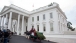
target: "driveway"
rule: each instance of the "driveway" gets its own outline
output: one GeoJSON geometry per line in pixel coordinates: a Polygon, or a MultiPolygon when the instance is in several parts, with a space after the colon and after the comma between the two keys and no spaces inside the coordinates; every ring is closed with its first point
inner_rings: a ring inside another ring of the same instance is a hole
{"type": "MultiPolygon", "coordinates": [[[[41,42],[33,42],[33,41],[28,39],[23,36],[19,36],[16,35],[12,36],[9,43],[39,43],[41,42]]],[[[45,40],[41,40],[43,41],[41,43],[57,43],[55,42],[49,42],[45,40]]]]}

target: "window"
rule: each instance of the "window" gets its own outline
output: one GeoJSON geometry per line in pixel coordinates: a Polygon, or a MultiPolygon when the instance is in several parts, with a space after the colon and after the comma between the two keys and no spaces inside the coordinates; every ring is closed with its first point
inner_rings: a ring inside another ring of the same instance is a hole
{"type": "Polygon", "coordinates": [[[62,29],[62,22],[61,24],[61,31],[62,29]]]}
{"type": "Polygon", "coordinates": [[[37,16],[37,21],[39,21],[39,16],[37,16]]]}
{"type": "Polygon", "coordinates": [[[53,23],[50,23],[50,30],[53,31],[53,23]]]}
{"type": "Polygon", "coordinates": [[[28,19],[26,19],[26,24],[28,21],[28,19]]]}
{"type": "Polygon", "coordinates": [[[60,13],[58,13],[58,19],[60,19],[60,13]]]}
{"type": "Polygon", "coordinates": [[[32,22],[34,22],[34,17],[32,17],[32,22]]]}
{"type": "Polygon", "coordinates": [[[39,25],[37,25],[37,31],[39,31],[39,25]]]}
{"type": "Polygon", "coordinates": [[[53,16],[51,12],[50,14],[50,18],[53,18],[53,16]]]}
{"type": "Polygon", "coordinates": [[[44,23],[43,26],[43,31],[46,31],[46,28],[44,23]]]}
{"type": "Polygon", "coordinates": [[[60,30],[60,22],[58,23],[59,27],[59,32],[60,30]]]}
{"type": "Polygon", "coordinates": [[[58,15],[58,20],[59,18],[59,13],[58,15]]]}
{"type": "Polygon", "coordinates": [[[45,13],[43,16],[43,20],[45,20],[45,13]]]}

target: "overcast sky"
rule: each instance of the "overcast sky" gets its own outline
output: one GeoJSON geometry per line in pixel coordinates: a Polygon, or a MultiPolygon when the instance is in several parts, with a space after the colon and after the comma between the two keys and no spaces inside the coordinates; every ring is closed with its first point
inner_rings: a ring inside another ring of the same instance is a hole
{"type": "Polygon", "coordinates": [[[76,1],[74,0],[0,0],[0,12],[4,6],[10,6],[8,5],[13,4],[27,10],[30,11],[38,8],[41,7],[45,6],[53,2],[55,2],[59,4],[61,9],[62,9],[63,12],[65,12],[65,16],[66,15],[68,19],[67,20],[71,22],[72,22],[73,25],[71,26],[76,27],[76,1]],[[33,6],[34,6],[34,7],[33,8],[33,6]]]}

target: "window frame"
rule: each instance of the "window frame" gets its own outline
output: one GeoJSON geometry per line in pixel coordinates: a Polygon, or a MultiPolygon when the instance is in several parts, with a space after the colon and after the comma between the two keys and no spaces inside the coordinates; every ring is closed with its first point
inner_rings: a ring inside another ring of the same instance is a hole
{"type": "Polygon", "coordinates": [[[28,23],[28,19],[26,19],[26,23],[28,23]]]}
{"type": "Polygon", "coordinates": [[[39,25],[37,25],[37,31],[39,31],[39,25]]]}
{"type": "Polygon", "coordinates": [[[43,30],[45,33],[46,29],[46,24],[43,24],[43,30]],[[44,29],[44,27],[45,27],[45,28],[44,29]]]}
{"type": "Polygon", "coordinates": [[[50,23],[50,31],[54,31],[53,23],[50,23]],[[52,25],[51,26],[51,24],[52,24],[52,25]]]}
{"type": "Polygon", "coordinates": [[[51,11],[50,16],[50,18],[53,18],[53,13],[51,11]]]}
{"type": "Polygon", "coordinates": [[[37,16],[37,21],[39,21],[39,16],[37,16]]]}
{"type": "Polygon", "coordinates": [[[32,22],[34,22],[34,17],[32,17],[32,22]]]}
{"type": "Polygon", "coordinates": [[[45,14],[43,14],[43,20],[45,20],[45,14]]]}

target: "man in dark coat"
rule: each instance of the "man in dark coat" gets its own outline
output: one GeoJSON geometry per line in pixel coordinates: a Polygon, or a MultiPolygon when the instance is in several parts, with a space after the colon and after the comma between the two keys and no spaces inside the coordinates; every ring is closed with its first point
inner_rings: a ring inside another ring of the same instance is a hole
{"type": "Polygon", "coordinates": [[[9,34],[7,30],[3,30],[4,34],[4,43],[7,43],[8,41],[9,34]]]}
{"type": "Polygon", "coordinates": [[[2,38],[3,34],[3,33],[0,29],[0,38],[2,38]]]}
{"type": "Polygon", "coordinates": [[[3,34],[3,33],[0,29],[0,42],[2,42],[3,34]]]}

